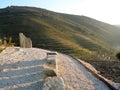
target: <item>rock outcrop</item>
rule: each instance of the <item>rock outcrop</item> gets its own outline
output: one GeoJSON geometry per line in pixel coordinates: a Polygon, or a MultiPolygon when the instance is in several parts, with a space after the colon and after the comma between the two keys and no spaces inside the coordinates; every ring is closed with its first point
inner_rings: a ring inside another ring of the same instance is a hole
{"type": "Polygon", "coordinates": [[[47,73],[43,73],[47,75],[45,76],[46,78],[44,80],[43,89],[41,90],[65,90],[64,87],[64,83],[62,78],[57,76],[57,68],[56,57],[57,53],[55,52],[51,52],[47,53],[47,60],[46,65],[48,69],[49,70],[44,71],[47,73]]]}
{"type": "Polygon", "coordinates": [[[20,47],[27,48],[32,48],[32,40],[24,35],[23,33],[19,33],[20,45],[20,47]]]}
{"type": "Polygon", "coordinates": [[[62,78],[58,77],[49,77],[45,79],[45,84],[44,82],[43,89],[41,90],[64,90],[64,87],[62,78]]]}

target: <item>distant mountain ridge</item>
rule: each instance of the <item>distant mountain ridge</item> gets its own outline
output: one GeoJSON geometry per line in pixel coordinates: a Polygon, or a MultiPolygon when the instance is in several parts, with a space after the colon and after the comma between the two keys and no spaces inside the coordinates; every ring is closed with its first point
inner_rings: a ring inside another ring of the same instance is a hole
{"type": "Polygon", "coordinates": [[[13,37],[13,41],[18,45],[19,45],[19,39],[18,34],[21,32],[32,39],[33,41],[33,46],[36,47],[42,48],[59,51],[65,53],[74,55],[78,57],[87,60],[85,59],[101,58],[99,57],[108,59],[114,56],[115,49],[118,49],[120,44],[119,36],[120,32],[120,29],[115,26],[107,24],[85,16],[72,15],[59,13],[54,12],[39,8],[31,7],[24,7],[12,6],[4,9],[0,9],[0,37],[2,38],[6,36],[11,36],[13,37]]]}

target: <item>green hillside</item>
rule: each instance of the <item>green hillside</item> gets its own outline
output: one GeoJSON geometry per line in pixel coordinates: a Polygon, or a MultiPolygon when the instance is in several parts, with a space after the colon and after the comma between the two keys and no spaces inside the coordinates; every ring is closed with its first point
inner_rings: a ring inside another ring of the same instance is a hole
{"type": "Polygon", "coordinates": [[[114,45],[118,45],[118,41],[113,38],[114,37],[118,38],[116,34],[120,33],[119,29],[113,26],[96,20],[83,16],[70,15],[66,14],[57,13],[50,11],[38,8],[28,7],[19,7],[11,6],[13,7],[9,7],[0,10],[0,37],[2,38],[5,36],[11,36],[13,37],[13,41],[18,45],[19,45],[19,40],[18,36],[19,32],[22,32],[33,40],[33,46],[36,47],[42,48],[59,51],[64,53],[71,54],[72,54],[80,58],[85,60],[90,59],[101,57],[102,58],[109,58],[114,56],[112,48],[117,47],[114,45]]]}

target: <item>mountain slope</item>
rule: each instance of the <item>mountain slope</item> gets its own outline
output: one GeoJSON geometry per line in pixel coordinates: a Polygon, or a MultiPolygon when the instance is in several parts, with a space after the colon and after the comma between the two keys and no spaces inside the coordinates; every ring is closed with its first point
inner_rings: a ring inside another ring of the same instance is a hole
{"type": "Polygon", "coordinates": [[[119,38],[118,34],[120,33],[120,30],[116,27],[113,26],[96,20],[83,16],[70,15],[58,13],[38,8],[28,7],[21,7],[11,6],[13,7],[8,7],[4,9],[0,9],[0,36],[2,39],[5,35],[7,37],[11,36],[13,37],[13,41],[18,45],[19,45],[19,39],[18,35],[20,31],[33,40],[33,46],[36,47],[59,51],[65,53],[74,55],[80,58],[85,60],[89,59],[98,58],[105,58],[109,59],[114,56],[114,50],[111,49],[119,45],[118,40],[120,41],[118,38],[119,38]]]}

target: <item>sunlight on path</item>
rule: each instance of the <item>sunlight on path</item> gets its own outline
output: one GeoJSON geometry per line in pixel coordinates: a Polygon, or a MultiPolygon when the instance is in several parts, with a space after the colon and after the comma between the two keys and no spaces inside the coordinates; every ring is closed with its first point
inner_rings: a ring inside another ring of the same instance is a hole
{"type": "Polygon", "coordinates": [[[45,68],[44,69],[43,65],[46,61],[46,52],[43,50],[33,48],[35,49],[30,48],[32,49],[16,48],[7,48],[7,49],[3,51],[0,55],[0,71],[1,69],[0,74],[0,90],[40,90],[42,87],[42,72],[45,68]]]}
{"type": "Polygon", "coordinates": [[[65,85],[65,90],[110,90],[105,84],[96,78],[89,72],[80,64],[75,60],[65,55],[59,54],[58,55],[57,59],[58,71],[58,76],[62,77],[64,81],[65,85]]]}

